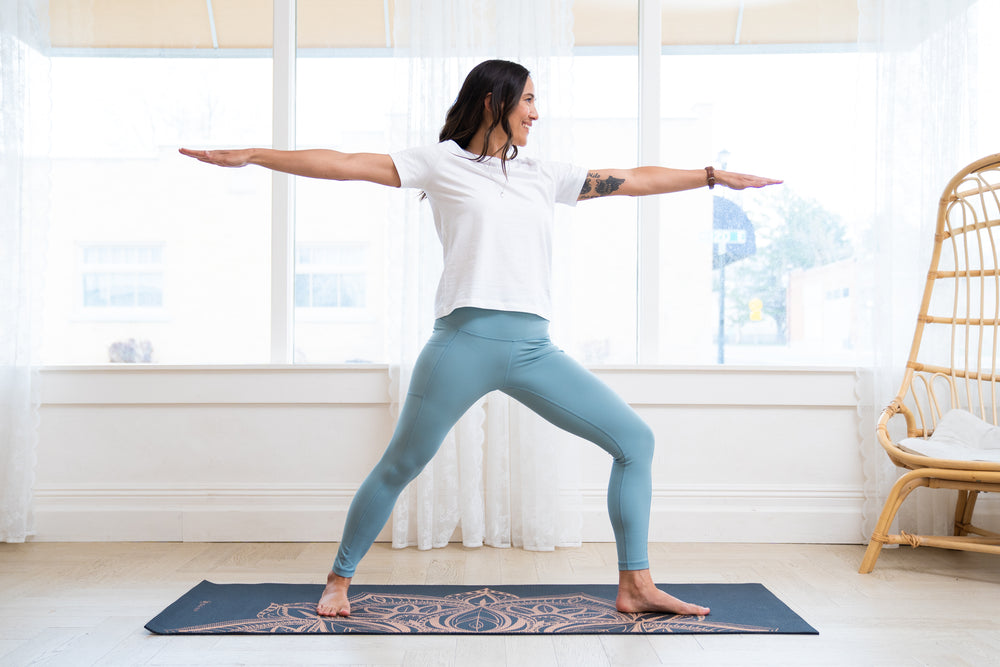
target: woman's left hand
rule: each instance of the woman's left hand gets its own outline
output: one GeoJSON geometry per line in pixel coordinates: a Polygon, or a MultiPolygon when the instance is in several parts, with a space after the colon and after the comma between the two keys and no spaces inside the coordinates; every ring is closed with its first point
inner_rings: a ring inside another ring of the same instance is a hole
{"type": "Polygon", "coordinates": [[[179,148],[180,153],[206,163],[224,167],[242,167],[248,164],[253,153],[253,149],[225,150],[193,150],[185,148],[179,148]]]}
{"type": "Polygon", "coordinates": [[[784,181],[775,179],[757,176],[724,171],[716,169],[714,173],[717,183],[734,190],[741,190],[747,188],[759,188],[776,184],[780,184],[784,181]]]}

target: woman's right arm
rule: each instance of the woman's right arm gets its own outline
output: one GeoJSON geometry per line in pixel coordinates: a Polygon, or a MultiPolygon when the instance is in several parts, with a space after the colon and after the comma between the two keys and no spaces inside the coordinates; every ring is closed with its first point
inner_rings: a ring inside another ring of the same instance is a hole
{"type": "Polygon", "coordinates": [[[273,170],[301,176],[334,180],[360,180],[400,188],[401,182],[394,163],[389,155],[370,153],[345,153],[333,150],[317,149],[287,151],[271,149],[255,148],[232,150],[193,150],[181,148],[180,153],[207,163],[227,167],[241,167],[251,163],[273,170]]]}

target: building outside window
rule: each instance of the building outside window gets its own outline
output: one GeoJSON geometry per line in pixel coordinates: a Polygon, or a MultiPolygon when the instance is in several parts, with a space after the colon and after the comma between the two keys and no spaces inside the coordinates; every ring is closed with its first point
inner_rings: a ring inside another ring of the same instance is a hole
{"type": "Polygon", "coordinates": [[[95,245],[81,248],[82,259],[81,268],[82,307],[92,313],[114,311],[136,315],[164,307],[163,249],[159,246],[95,245]]]}
{"type": "Polygon", "coordinates": [[[296,251],[295,308],[326,309],[365,309],[367,302],[367,253],[364,245],[354,244],[298,246],[296,251]]]}

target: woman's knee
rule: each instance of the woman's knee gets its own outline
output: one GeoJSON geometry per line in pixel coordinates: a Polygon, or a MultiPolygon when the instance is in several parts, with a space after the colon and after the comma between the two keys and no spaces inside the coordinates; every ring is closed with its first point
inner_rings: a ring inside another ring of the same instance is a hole
{"type": "Polygon", "coordinates": [[[431,460],[446,435],[450,425],[440,418],[432,419],[427,416],[434,413],[431,405],[420,397],[409,395],[401,413],[394,433],[382,457],[375,467],[374,473],[383,483],[401,487],[413,480],[431,460]]]}
{"type": "Polygon", "coordinates": [[[651,464],[655,447],[655,436],[651,428],[642,420],[637,417],[621,433],[618,440],[624,462],[641,464],[647,466],[651,464]]]}
{"type": "Polygon", "coordinates": [[[440,434],[434,430],[426,428],[418,428],[416,424],[409,424],[408,427],[397,428],[386,450],[372,472],[384,484],[401,489],[414,480],[432,459],[446,434],[440,434]]]}
{"type": "Polygon", "coordinates": [[[373,472],[383,484],[393,487],[403,488],[419,475],[430,459],[423,457],[417,457],[409,455],[392,457],[383,457],[376,466],[373,472]]]}

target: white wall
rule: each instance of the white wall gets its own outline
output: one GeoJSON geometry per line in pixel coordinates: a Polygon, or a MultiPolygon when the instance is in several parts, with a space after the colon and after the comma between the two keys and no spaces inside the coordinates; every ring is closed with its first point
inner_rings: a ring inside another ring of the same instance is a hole
{"type": "MultiPolygon", "coordinates": [[[[337,541],[353,492],[380,455],[392,432],[385,366],[275,367],[103,367],[45,368],[36,487],[37,540],[337,541]]],[[[852,370],[811,369],[768,370],[708,368],[600,368],[595,371],[641,413],[657,433],[651,535],[653,541],[861,542],[862,479],[852,370]]],[[[604,500],[610,461],[597,447],[580,442],[585,541],[612,541],[604,500]]]]}

